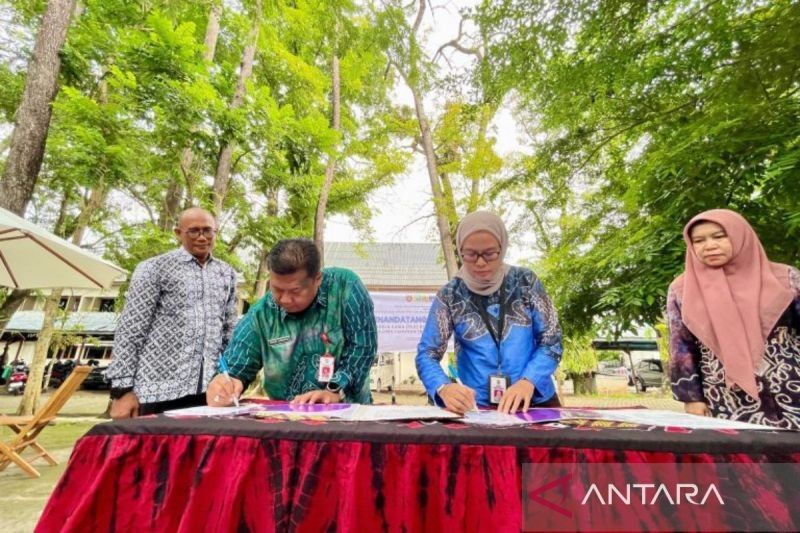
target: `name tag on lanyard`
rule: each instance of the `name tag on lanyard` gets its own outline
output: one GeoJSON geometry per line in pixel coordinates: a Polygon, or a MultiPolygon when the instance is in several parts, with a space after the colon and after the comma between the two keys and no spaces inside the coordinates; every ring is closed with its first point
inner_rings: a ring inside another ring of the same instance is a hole
{"type": "Polygon", "coordinates": [[[330,342],[328,338],[327,333],[323,332],[320,337],[325,347],[325,352],[319,359],[318,381],[322,383],[329,383],[335,371],[335,359],[329,352],[329,346],[330,342]]]}
{"type": "Polygon", "coordinates": [[[481,300],[473,299],[473,303],[477,309],[485,325],[497,348],[498,357],[497,372],[489,376],[487,387],[491,404],[499,404],[509,385],[510,380],[508,376],[502,372],[502,357],[501,346],[505,324],[506,306],[507,304],[505,296],[505,281],[504,279],[500,292],[500,300],[497,331],[494,330],[488,313],[481,300]]]}

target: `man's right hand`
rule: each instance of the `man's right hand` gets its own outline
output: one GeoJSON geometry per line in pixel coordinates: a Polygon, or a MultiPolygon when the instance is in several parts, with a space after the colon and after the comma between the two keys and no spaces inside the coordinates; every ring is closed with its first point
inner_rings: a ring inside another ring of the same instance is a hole
{"type": "Polygon", "coordinates": [[[139,404],[139,400],[135,393],[131,391],[125,394],[118,399],[112,400],[110,415],[113,420],[125,419],[130,418],[134,418],[138,416],[139,404]]]}
{"type": "Polygon", "coordinates": [[[710,416],[710,412],[706,403],[704,402],[684,402],[685,413],[692,414],[700,416],[710,416]]]}
{"type": "Polygon", "coordinates": [[[452,383],[444,386],[439,390],[438,394],[445,405],[445,409],[456,413],[462,415],[469,411],[474,410],[476,406],[475,391],[468,387],[456,383],[452,383]]]}
{"type": "Polygon", "coordinates": [[[235,378],[228,379],[225,375],[219,374],[212,379],[207,389],[206,394],[207,405],[215,407],[220,407],[233,405],[233,400],[234,396],[240,398],[244,390],[243,383],[239,380],[235,378]]]}

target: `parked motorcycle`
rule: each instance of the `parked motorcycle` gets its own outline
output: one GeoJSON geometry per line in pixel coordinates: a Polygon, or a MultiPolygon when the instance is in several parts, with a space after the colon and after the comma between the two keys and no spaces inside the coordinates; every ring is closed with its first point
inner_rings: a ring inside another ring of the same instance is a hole
{"type": "Polygon", "coordinates": [[[7,389],[9,394],[19,395],[23,393],[28,377],[29,369],[27,365],[23,364],[17,364],[13,369],[11,374],[8,379],[7,389]]]}

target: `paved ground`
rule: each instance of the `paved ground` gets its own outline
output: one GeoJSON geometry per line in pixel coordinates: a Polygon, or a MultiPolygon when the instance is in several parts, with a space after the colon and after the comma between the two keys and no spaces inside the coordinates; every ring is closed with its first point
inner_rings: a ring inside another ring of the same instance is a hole
{"type": "MultiPolygon", "coordinates": [[[[101,417],[107,406],[108,397],[105,391],[79,391],[67,403],[53,426],[42,432],[41,441],[61,463],[56,466],[49,466],[44,463],[35,463],[43,477],[36,479],[30,479],[14,466],[0,473],[0,533],[26,533],[32,531],[49,496],[65,467],[75,441],[95,424],[106,421],[101,417]]],[[[658,392],[651,392],[636,394],[629,392],[625,385],[610,387],[599,384],[599,388],[607,393],[593,396],[572,396],[568,387],[562,390],[562,401],[569,407],[619,407],[642,406],[654,409],[682,410],[682,405],[658,392]]],[[[404,405],[425,405],[428,399],[420,389],[404,391],[395,395],[396,403],[404,405]]],[[[11,414],[15,412],[21,397],[4,394],[0,396],[0,413],[11,414]]],[[[375,394],[375,403],[392,403],[392,395],[388,393],[375,394]]],[[[11,436],[10,430],[0,427],[0,439],[7,441],[11,436]]]]}

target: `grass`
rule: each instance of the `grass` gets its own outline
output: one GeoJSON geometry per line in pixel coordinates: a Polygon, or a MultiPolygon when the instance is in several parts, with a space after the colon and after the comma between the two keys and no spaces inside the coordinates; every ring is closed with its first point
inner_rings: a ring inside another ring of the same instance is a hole
{"type": "MultiPolygon", "coordinates": [[[[76,441],[93,426],[95,422],[59,422],[42,431],[39,441],[60,463],[54,467],[39,459],[32,464],[42,475],[37,479],[30,478],[15,465],[11,465],[0,473],[0,492],[3,496],[2,501],[3,509],[0,513],[0,531],[6,533],[29,532],[33,530],[49,496],[66,467],[70,452],[76,441]]],[[[12,438],[13,433],[10,429],[3,427],[0,433],[0,439],[6,442],[12,438]]],[[[28,454],[23,453],[23,458],[28,454]]]]}

